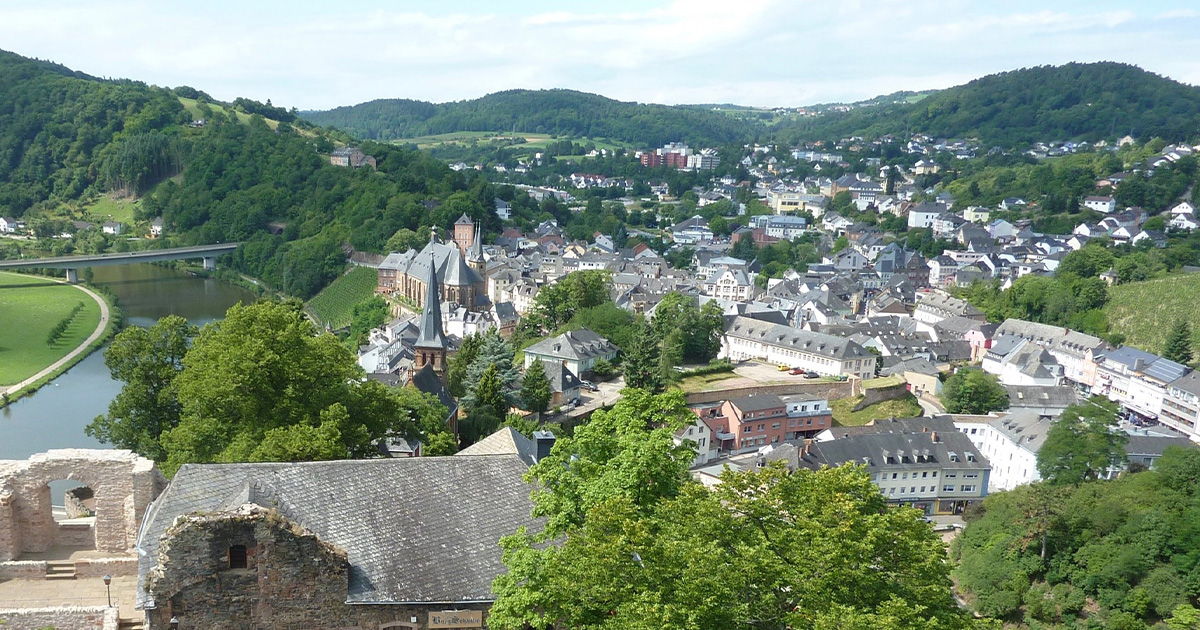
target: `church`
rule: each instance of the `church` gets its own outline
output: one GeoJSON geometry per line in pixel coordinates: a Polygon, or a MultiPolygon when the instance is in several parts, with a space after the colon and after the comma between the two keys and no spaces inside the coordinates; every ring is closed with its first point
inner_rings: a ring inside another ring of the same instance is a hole
{"type": "Polygon", "coordinates": [[[377,291],[385,295],[397,296],[423,309],[428,291],[426,285],[432,269],[439,285],[440,294],[446,302],[459,305],[472,312],[487,311],[490,307],[484,274],[485,261],[481,237],[473,221],[464,214],[454,225],[453,241],[446,243],[439,241],[435,227],[432,232],[430,242],[419,252],[412,249],[403,253],[390,253],[379,265],[377,291]]]}

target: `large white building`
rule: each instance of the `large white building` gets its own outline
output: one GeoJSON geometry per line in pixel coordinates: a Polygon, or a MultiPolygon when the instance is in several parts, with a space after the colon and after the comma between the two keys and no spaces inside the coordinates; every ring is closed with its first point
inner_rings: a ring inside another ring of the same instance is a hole
{"type": "Polygon", "coordinates": [[[822,334],[742,316],[738,316],[728,323],[722,337],[721,357],[733,360],[755,359],[774,364],[796,367],[826,375],[844,375],[867,379],[874,375],[876,356],[858,344],[845,338],[822,334]]]}

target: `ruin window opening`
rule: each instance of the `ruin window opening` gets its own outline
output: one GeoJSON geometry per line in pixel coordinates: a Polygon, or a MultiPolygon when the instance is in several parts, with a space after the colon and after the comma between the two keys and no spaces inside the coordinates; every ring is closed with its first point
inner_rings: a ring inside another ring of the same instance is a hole
{"type": "Polygon", "coordinates": [[[248,568],[247,555],[247,549],[245,545],[230,545],[228,554],[229,560],[229,569],[244,569],[248,568]]]}

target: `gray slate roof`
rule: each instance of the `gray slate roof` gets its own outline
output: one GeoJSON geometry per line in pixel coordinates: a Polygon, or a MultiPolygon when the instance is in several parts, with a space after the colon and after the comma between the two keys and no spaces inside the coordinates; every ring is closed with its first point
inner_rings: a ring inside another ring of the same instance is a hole
{"type": "Polygon", "coordinates": [[[585,360],[592,357],[605,356],[617,353],[617,348],[611,342],[588,329],[572,330],[557,336],[545,339],[525,349],[525,353],[541,357],[549,357],[557,359],[585,360]]]}
{"type": "Polygon", "coordinates": [[[249,502],[277,510],[281,515],[313,531],[321,540],[346,551],[349,565],[348,603],[457,602],[492,601],[491,580],[505,570],[497,540],[523,526],[536,526],[531,517],[530,488],[521,480],[529,465],[517,455],[470,455],[324,462],[184,465],[147,513],[139,539],[138,607],[166,605],[144,590],[146,574],[157,564],[157,552],[164,532],[178,517],[192,513],[229,511],[249,502]]]}

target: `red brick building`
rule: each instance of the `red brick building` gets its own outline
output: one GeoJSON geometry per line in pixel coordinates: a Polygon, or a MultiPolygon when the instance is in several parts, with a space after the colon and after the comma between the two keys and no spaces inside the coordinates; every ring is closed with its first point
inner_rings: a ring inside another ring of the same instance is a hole
{"type": "Polygon", "coordinates": [[[759,395],[728,400],[722,404],[720,414],[729,419],[729,431],[734,437],[734,450],[738,451],[782,442],[787,439],[787,405],[776,395],[759,395]]]}

